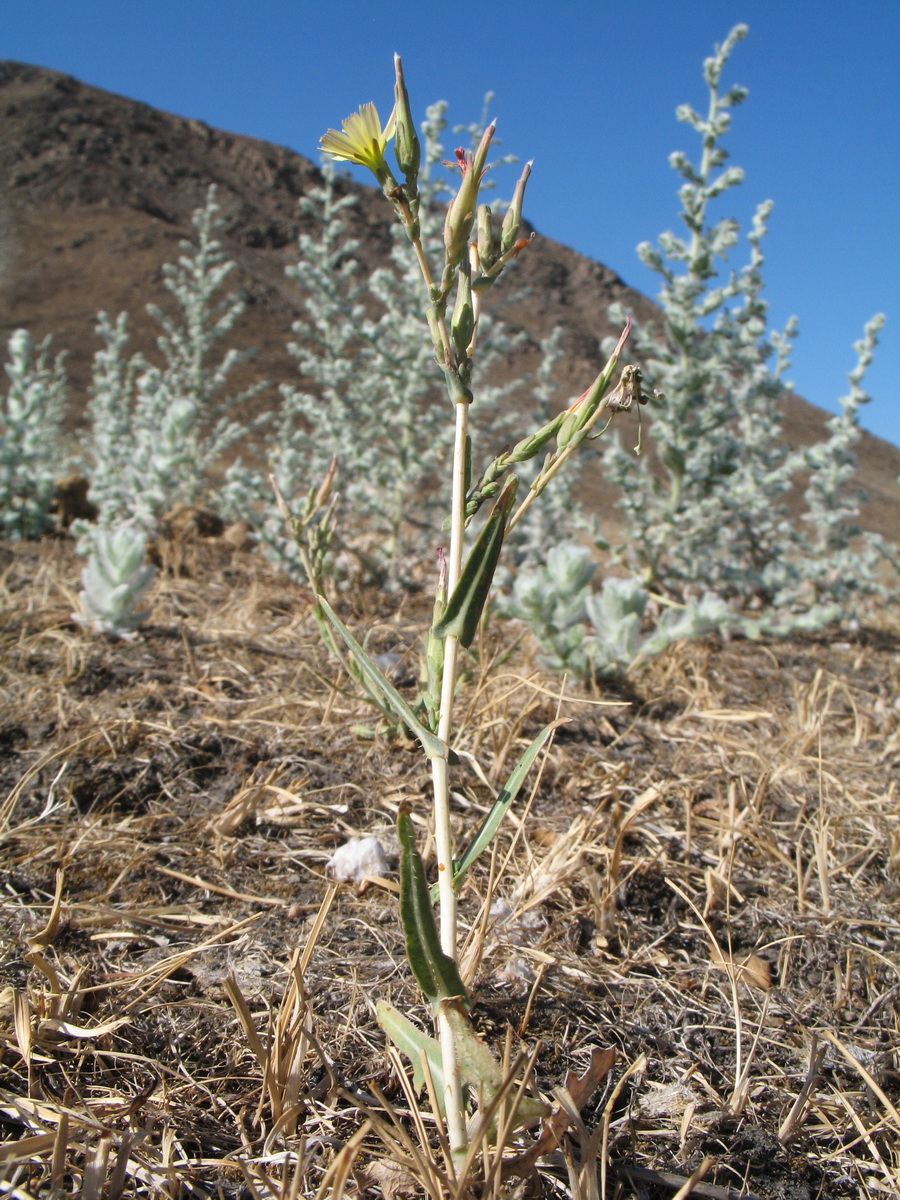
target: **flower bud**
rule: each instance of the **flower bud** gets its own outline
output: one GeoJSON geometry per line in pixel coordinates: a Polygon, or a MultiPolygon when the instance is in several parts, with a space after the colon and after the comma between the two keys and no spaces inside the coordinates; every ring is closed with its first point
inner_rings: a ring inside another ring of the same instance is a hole
{"type": "Polygon", "coordinates": [[[395,86],[395,154],[400,171],[405,175],[408,187],[415,188],[420,162],[420,146],[410,108],[408,95],[405,85],[400,56],[395,54],[394,60],[396,77],[395,86]]]}
{"type": "Polygon", "coordinates": [[[456,351],[461,359],[467,357],[467,351],[473,335],[475,324],[471,279],[468,270],[460,270],[459,275],[456,300],[451,321],[451,334],[456,351]]]}
{"type": "Polygon", "coordinates": [[[504,254],[514,246],[522,220],[522,210],[525,188],[526,184],[531,172],[532,162],[528,161],[525,165],[521,176],[516,185],[511,203],[503,222],[501,233],[501,254],[504,254]]]}
{"type": "Polygon", "coordinates": [[[497,257],[496,241],[494,236],[491,209],[487,204],[480,204],[477,213],[477,246],[480,265],[483,271],[488,271],[493,265],[497,257]]]}
{"type": "Polygon", "coordinates": [[[448,263],[456,264],[464,252],[475,217],[479,187],[484,171],[488,151],[495,128],[494,122],[486,130],[474,155],[463,156],[461,150],[458,155],[462,176],[458,192],[448,207],[444,231],[444,239],[448,263]]]}
{"type": "Polygon", "coordinates": [[[579,420],[578,415],[574,412],[568,412],[565,418],[557,433],[557,445],[560,450],[565,449],[579,430],[579,420]]]}

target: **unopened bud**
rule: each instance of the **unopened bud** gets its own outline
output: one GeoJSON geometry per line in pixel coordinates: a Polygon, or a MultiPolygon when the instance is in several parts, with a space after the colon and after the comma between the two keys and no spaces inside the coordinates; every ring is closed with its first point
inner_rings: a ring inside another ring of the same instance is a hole
{"type": "Polygon", "coordinates": [[[508,457],[510,463],[517,463],[527,461],[536,456],[537,454],[556,432],[557,434],[566,420],[561,413],[557,418],[547,424],[538,432],[516,443],[508,457]]]}
{"type": "Polygon", "coordinates": [[[457,352],[461,359],[465,357],[473,335],[475,323],[471,281],[468,270],[460,270],[456,300],[451,322],[451,335],[457,352]]]}
{"type": "Polygon", "coordinates": [[[495,128],[494,122],[486,130],[474,155],[466,159],[459,153],[462,178],[458,192],[448,207],[444,231],[444,239],[448,264],[457,264],[465,249],[475,216],[479,186],[484,173],[488,150],[495,128]]]}
{"type": "Polygon", "coordinates": [[[501,254],[504,254],[514,246],[522,220],[522,211],[525,187],[531,172],[532,161],[528,161],[525,165],[515,188],[513,197],[504,219],[501,232],[501,254]]]}
{"type": "Polygon", "coordinates": [[[396,77],[395,84],[395,154],[400,171],[405,175],[408,187],[415,188],[420,162],[420,146],[410,108],[408,95],[405,85],[400,56],[395,54],[394,60],[396,77]]]}
{"type": "Polygon", "coordinates": [[[477,213],[477,246],[480,264],[483,271],[488,271],[493,265],[497,257],[496,240],[494,236],[491,209],[487,204],[480,204],[477,213]]]}
{"type": "Polygon", "coordinates": [[[579,430],[579,418],[576,412],[568,412],[565,418],[557,433],[557,445],[560,450],[565,449],[579,430]]]}

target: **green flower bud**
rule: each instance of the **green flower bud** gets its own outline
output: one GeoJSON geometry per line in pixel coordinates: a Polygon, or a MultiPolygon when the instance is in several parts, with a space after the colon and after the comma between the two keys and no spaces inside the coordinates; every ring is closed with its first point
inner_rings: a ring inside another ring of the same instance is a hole
{"type": "Polygon", "coordinates": [[[510,463],[517,463],[527,461],[535,456],[551,438],[554,434],[559,432],[566,419],[566,415],[561,413],[536,433],[516,443],[508,457],[510,463]]]}
{"type": "Polygon", "coordinates": [[[474,155],[465,155],[462,150],[457,150],[457,161],[463,174],[458,192],[448,207],[445,223],[444,235],[447,263],[457,264],[465,250],[475,217],[479,187],[485,170],[486,158],[495,127],[493,122],[486,130],[474,155]]]}
{"type": "Polygon", "coordinates": [[[475,324],[471,279],[468,270],[460,270],[459,277],[457,295],[451,322],[451,334],[456,351],[460,358],[465,358],[474,332],[475,324]]]}
{"type": "Polygon", "coordinates": [[[396,77],[395,86],[395,154],[400,171],[405,175],[407,184],[415,192],[420,160],[420,146],[410,108],[408,95],[405,85],[400,56],[395,54],[394,60],[396,77]]]}
{"type": "Polygon", "coordinates": [[[560,450],[565,449],[579,430],[579,417],[577,413],[573,412],[568,412],[565,418],[557,433],[557,444],[560,450]]]}
{"type": "Polygon", "coordinates": [[[487,204],[480,204],[477,213],[477,246],[480,264],[483,271],[488,271],[493,265],[497,256],[496,240],[494,236],[491,209],[487,204]]]}
{"type": "Polygon", "coordinates": [[[514,246],[522,220],[522,210],[525,188],[526,184],[531,172],[532,162],[528,161],[525,165],[521,176],[516,185],[511,203],[503,222],[501,233],[501,254],[504,254],[514,246]]]}

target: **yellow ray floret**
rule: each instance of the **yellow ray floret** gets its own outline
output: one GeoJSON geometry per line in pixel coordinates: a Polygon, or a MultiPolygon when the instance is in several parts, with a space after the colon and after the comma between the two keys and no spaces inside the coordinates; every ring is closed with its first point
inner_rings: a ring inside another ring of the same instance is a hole
{"type": "Polygon", "coordinates": [[[350,115],[342,123],[342,131],[330,129],[321,137],[320,148],[336,159],[355,163],[367,167],[377,174],[385,164],[384,153],[387,142],[394,136],[395,114],[393,110],[383,130],[375,105],[371,101],[361,105],[358,112],[350,115]]]}

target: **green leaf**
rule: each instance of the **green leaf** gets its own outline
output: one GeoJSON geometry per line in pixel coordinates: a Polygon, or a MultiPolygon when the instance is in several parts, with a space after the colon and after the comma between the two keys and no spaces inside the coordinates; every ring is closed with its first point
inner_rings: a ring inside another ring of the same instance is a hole
{"type": "Polygon", "coordinates": [[[462,1078],[475,1089],[481,1106],[489,1101],[502,1085],[503,1079],[500,1065],[487,1044],[478,1037],[467,1014],[451,1002],[442,1007],[451,1027],[462,1078]]]}
{"type": "Polygon", "coordinates": [[[434,1038],[426,1034],[389,1004],[379,1000],[376,1004],[376,1016],[379,1024],[393,1043],[411,1062],[413,1069],[413,1082],[417,1093],[425,1086],[425,1075],[422,1063],[423,1053],[427,1061],[441,1113],[445,1116],[443,1063],[440,1043],[434,1038]]]}
{"type": "MultiPolygon", "coordinates": [[[[488,1046],[476,1034],[469,1018],[456,1001],[446,1001],[443,1007],[451,1027],[461,1076],[464,1081],[464,1100],[468,1106],[471,1097],[476,1097],[479,1109],[483,1111],[489,1106],[504,1083],[501,1067],[488,1046]]],[[[379,1000],[376,1004],[376,1018],[387,1036],[409,1060],[413,1069],[413,1085],[418,1093],[425,1087],[424,1058],[431,1076],[436,1100],[442,1116],[446,1116],[442,1047],[437,1039],[426,1034],[392,1006],[379,1000]]],[[[549,1110],[541,1100],[531,1096],[523,1096],[517,1108],[514,1127],[531,1125],[548,1114],[549,1110]]],[[[496,1132],[496,1117],[489,1127],[491,1132],[496,1132]]]]}
{"type": "Polygon", "coordinates": [[[501,550],[509,514],[515,496],[518,480],[513,476],[507,480],[492,512],[471,551],[453,593],[449,599],[441,619],[433,628],[437,637],[456,636],[464,647],[469,647],[474,640],[479,622],[490,588],[501,550]]]}
{"type": "Polygon", "coordinates": [[[444,743],[436,736],[417,718],[409,705],[397,691],[337,616],[323,596],[317,596],[318,600],[326,617],[343,639],[363,675],[381,696],[387,705],[400,719],[420,742],[428,758],[445,758],[447,753],[444,743]]]}
{"type": "Polygon", "coordinates": [[[400,869],[400,910],[406,945],[407,956],[414,975],[427,999],[434,1005],[445,999],[461,999],[467,1006],[468,998],[456,962],[442,950],[426,880],[424,865],[417,849],[411,819],[407,810],[402,805],[398,814],[398,836],[401,846],[400,869]]]}
{"type": "MultiPolygon", "coordinates": [[[[468,870],[474,862],[490,844],[503,818],[518,795],[525,778],[536,757],[554,730],[565,721],[557,720],[543,728],[519,759],[488,813],[469,844],[462,857],[454,866],[454,888],[459,889],[468,870]]],[[[437,899],[437,886],[432,888],[432,900],[437,899]]]]}
{"type": "MultiPolygon", "coordinates": [[[[486,1043],[477,1035],[467,1014],[456,1003],[448,1002],[441,1006],[451,1027],[461,1076],[477,1098],[479,1111],[487,1109],[505,1082],[501,1066],[486,1043]]],[[[512,1127],[528,1126],[549,1114],[549,1109],[540,1099],[526,1095],[521,1097],[512,1127]]],[[[496,1115],[488,1127],[491,1133],[496,1133],[496,1115]]]]}

